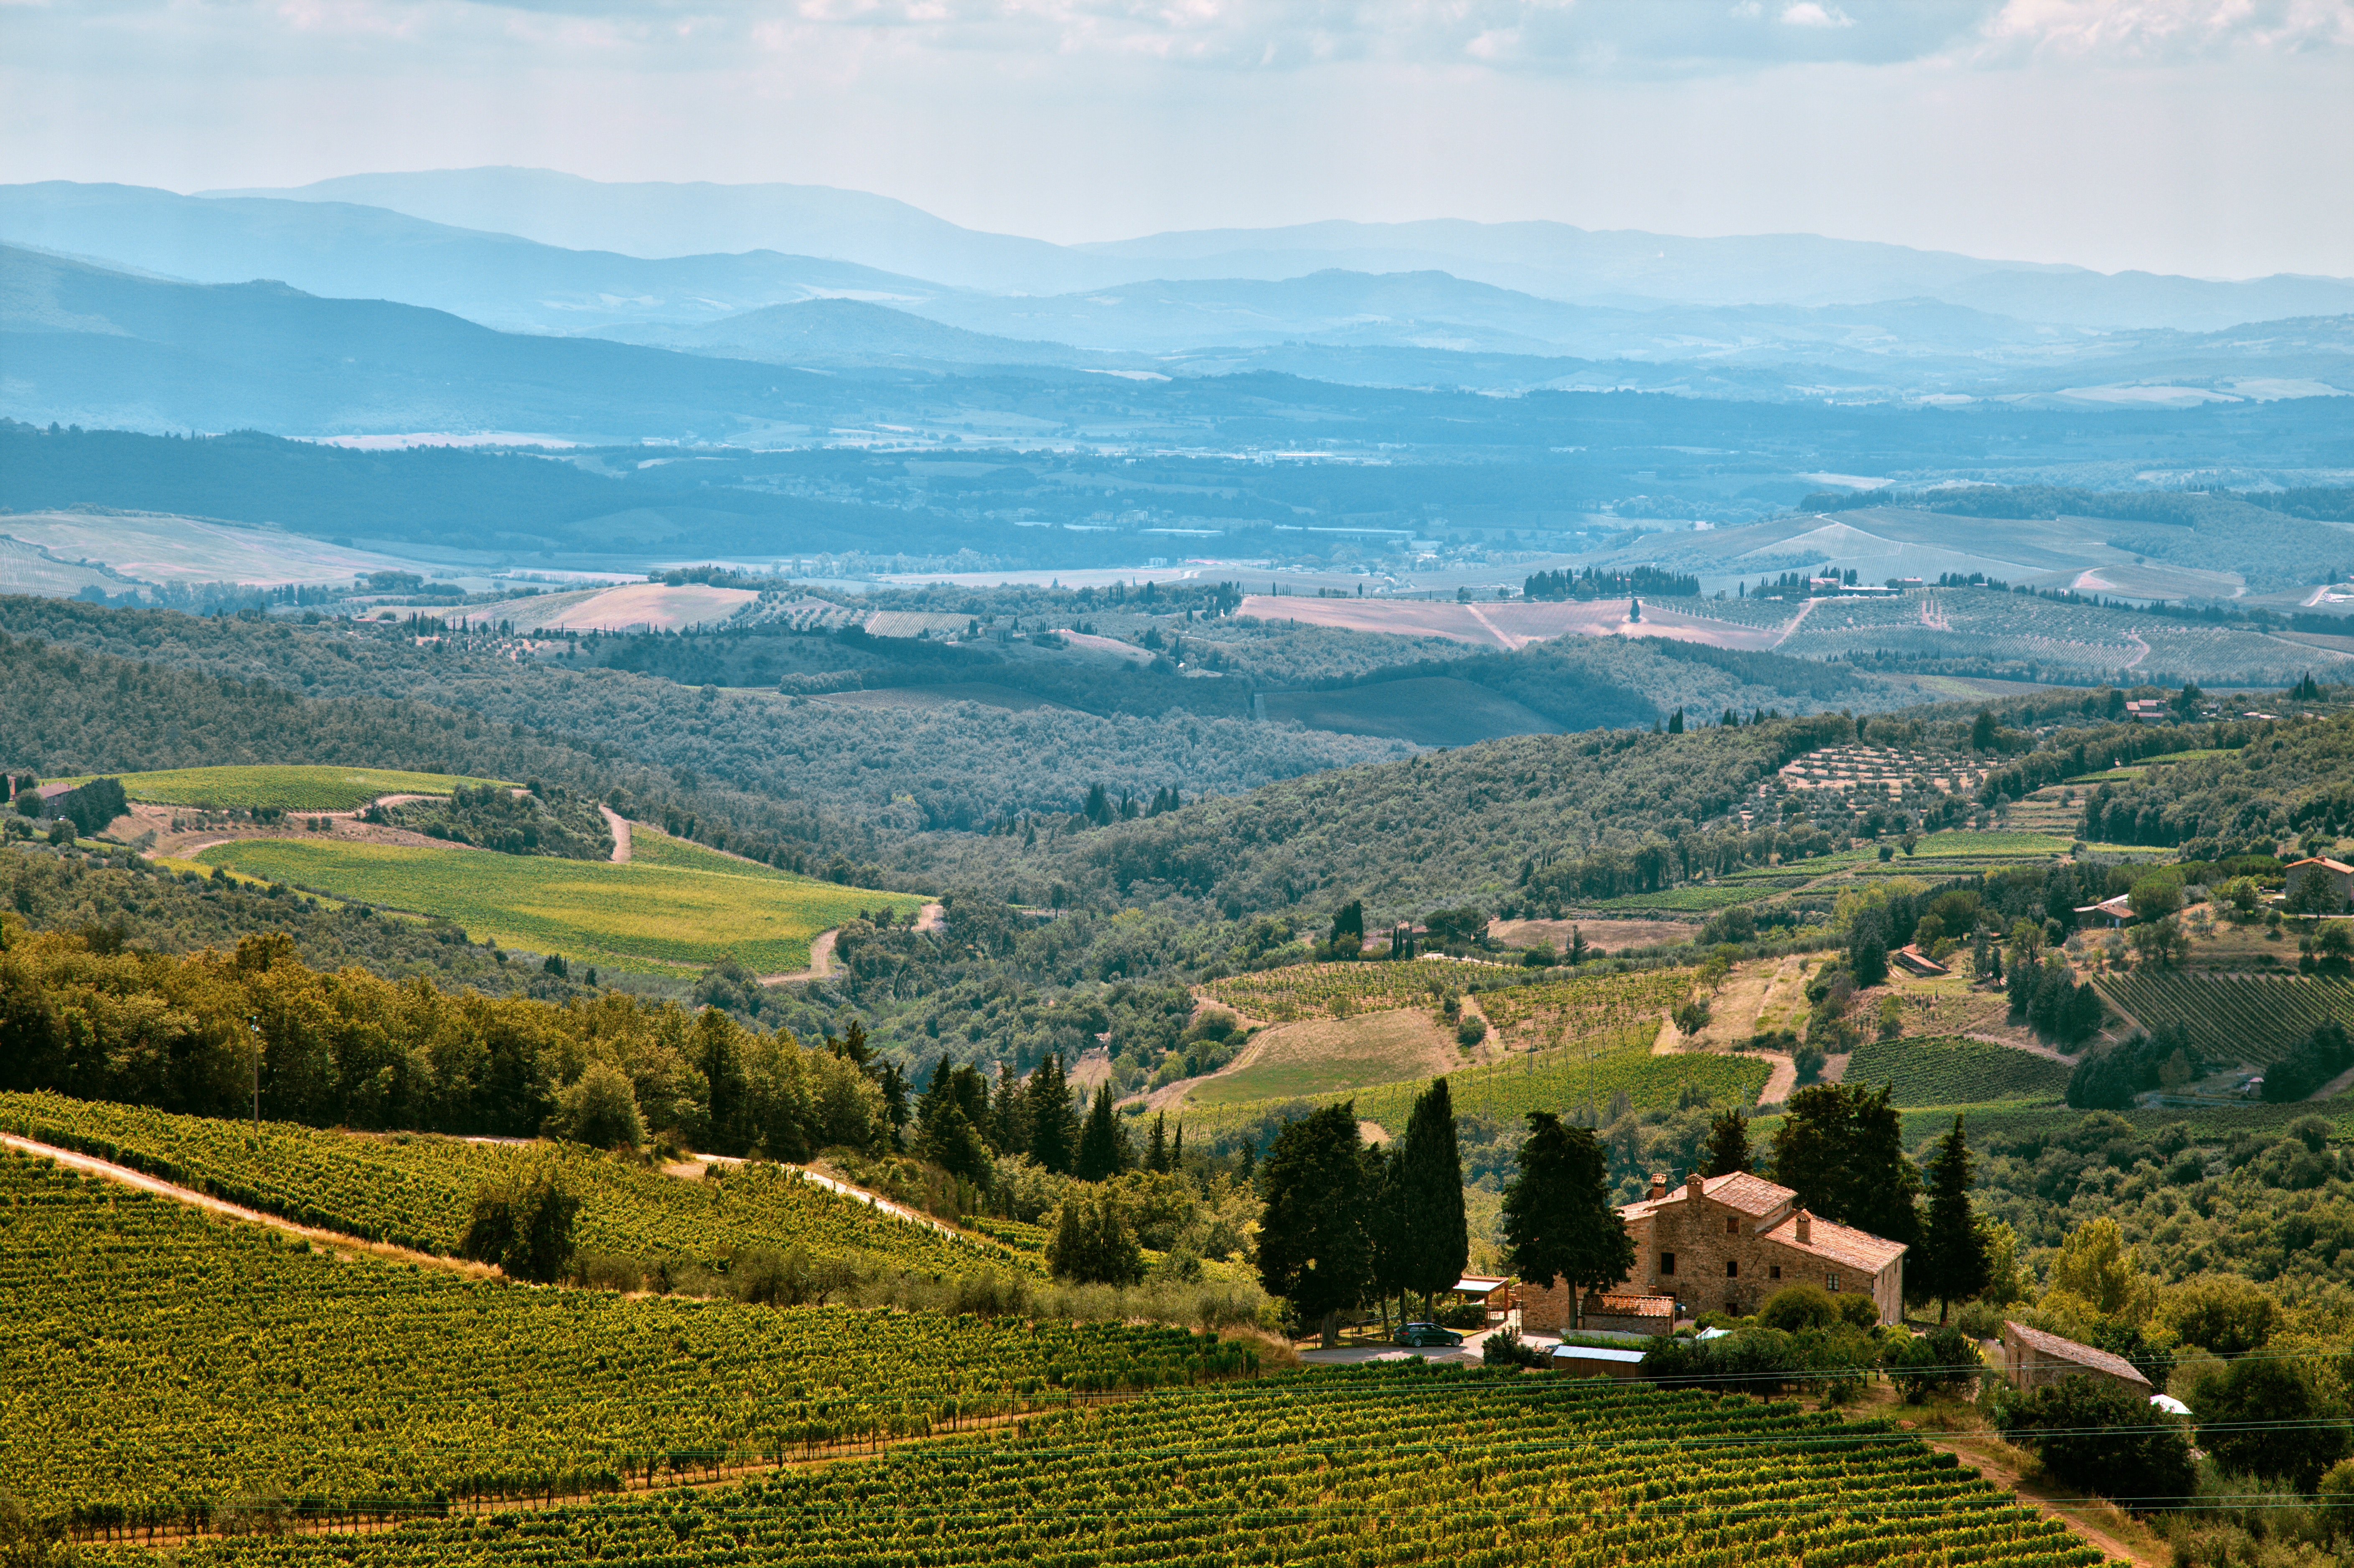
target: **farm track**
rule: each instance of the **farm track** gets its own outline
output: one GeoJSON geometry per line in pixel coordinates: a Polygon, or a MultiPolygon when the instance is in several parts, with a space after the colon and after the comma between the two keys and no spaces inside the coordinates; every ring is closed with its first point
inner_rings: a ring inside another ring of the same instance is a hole
{"type": "Polygon", "coordinates": [[[1767,646],[1769,651],[1777,649],[1798,630],[1800,627],[1816,606],[1823,601],[1810,597],[1780,629],[1778,633],[1767,646]]]}
{"type": "Polygon", "coordinates": [[[610,857],[611,863],[628,863],[631,858],[631,826],[628,820],[608,807],[601,804],[598,807],[606,821],[614,841],[614,848],[610,857]]]}
{"type": "Polygon", "coordinates": [[[780,972],[759,977],[759,983],[766,987],[828,978],[832,971],[832,952],[839,934],[839,927],[822,931],[812,938],[810,949],[811,961],[809,967],[801,970],[780,972]]]}

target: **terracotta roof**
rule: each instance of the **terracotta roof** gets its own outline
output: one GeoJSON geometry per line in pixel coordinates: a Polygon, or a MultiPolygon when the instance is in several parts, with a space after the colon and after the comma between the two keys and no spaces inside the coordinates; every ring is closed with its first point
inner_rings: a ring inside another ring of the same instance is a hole
{"type": "MultiPolygon", "coordinates": [[[[1761,1218],[1795,1200],[1796,1192],[1749,1172],[1735,1172],[1728,1175],[1703,1179],[1704,1196],[1748,1214],[1761,1218]]],[[[1646,1198],[1621,1207],[1621,1215],[1629,1221],[1646,1217],[1663,1206],[1685,1200],[1687,1186],[1676,1183],[1658,1199],[1646,1198]]]]}
{"type": "Polygon", "coordinates": [[[2292,872],[2303,867],[2318,867],[2339,874],[2354,874],[2354,867],[2327,857],[2313,857],[2291,863],[2284,868],[2285,872],[2292,872]]]}
{"type": "Polygon", "coordinates": [[[1819,1256],[1836,1264],[1875,1274],[1907,1252],[1907,1246],[1818,1216],[1810,1217],[1809,1241],[1802,1243],[1797,1240],[1797,1216],[1794,1213],[1765,1233],[1766,1238],[1799,1252],[1819,1256]]]}
{"type": "Polygon", "coordinates": [[[1780,1185],[1749,1172],[1736,1172],[1726,1176],[1706,1180],[1703,1184],[1704,1194],[1710,1199],[1753,1215],[1763,1216],[1794,1201],[1797,1195],[1794,1190],[1780,1185]]]}
{"type": "Polygon", "coordinates": [[[2039,1352],[2147,1387],[2147,1379],[2129,1362],[2115,1354],[2006,1319],[2005,1333],[2016,1336],[2019,1342],[2039,1352]]]}

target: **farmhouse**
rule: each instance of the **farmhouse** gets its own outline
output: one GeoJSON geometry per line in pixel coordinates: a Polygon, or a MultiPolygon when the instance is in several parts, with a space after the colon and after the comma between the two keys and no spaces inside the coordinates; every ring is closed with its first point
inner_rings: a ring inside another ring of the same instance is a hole
{"type": "Polygon", "coordinates": [[[2354,866],[2327,857],[2313,857],[2291,863],[2285,868],[2284,886],[2293,891],[2301,880],[2315,873],[2320,874],[2334,886],[2342,906],[2354,900],[2354,866]]]}
{"type": "MultiPolygon", "coordinates": [[[[1693,1174],[1679,1188],[1670,1189],[1664,1175],[1654,1175],[1649,1196],[1620,1209],[1637,1250],[1634,1269],[1614,1293],[1588,1301],[1588,1310],[1630,1320],[1611,1327],[1649,1327],[1670,1302],[1689,1312],[1720,1310],[1744,1314],[1787,1285],[1813,1284],[1832,1294],[1864,1293],[1873,1301],[1882,1324],[1899,1321],[1903,1304],[1903,1245],[1817,1217],[1796,1206],[1796,1192],[1745,1171],[1711,1179],[1693,1174]]],[[[1550,1291],[1522,1287],[1522,1326],[1533,1331],[1562,1331],[1570,1326],[1567,1283],[1558,1281],[1550,1291]]]]}
{"type": "Polygon", "coordinates": [[[2105,923],[2113,929],[2131,923],[2135,917],[2127,895],[2120,894],[2096,904],[2074,907],[2073,912],[2080,927],[2096,927],[2105,923]]]}
{"type": "Polygon", "coordinates": [[[2071,1375],[2081,1375],[2146,1396],[2152,1392],[2150,1383],[2130,1362],[2114,1354],[2015,1322],[2006,1320],[2001,1335],[2002,1370],[2005,1379],[2025,1393],[2071,1375]]]}

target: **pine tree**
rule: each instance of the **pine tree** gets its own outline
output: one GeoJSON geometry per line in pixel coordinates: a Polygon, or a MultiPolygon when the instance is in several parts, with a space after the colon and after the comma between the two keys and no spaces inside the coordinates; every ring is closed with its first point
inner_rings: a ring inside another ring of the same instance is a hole
{"type": "Polygon", "coordinates": [[[1751,1171],[1754,1159],[1744,1115],[1736,1107],[1715,1118],[1712,1125],[1703,1174],[1711,1178],[1751,1171]]]}
{"type": "Polygon", "coordinates": [[[1685,723],[1683,708],[1680,706],[1673,712],[1669,720],[1666,732],[1672,735],[1680,735],[1684,733],[1685,723]]]}
{"type": "Polygon", "coordinates": [[[1409,1227],[1405,1219],[1402,1154],[1395,1143],[1367,1145],[1363,1150],[1363,1212],[1368,1245],[1368,1282],[1382,1315],[1385,1339],[1388,1335],[1388,1312],[1391,1300],[1403,1295],[1410,1287],[1405,1273],[1408,1257],[1409,1227]]]}
{"type": "Polygon", "coordinates": [[[1772,1179],[1797,1192],[1797,1204],[1819,1215],[1910,1246],[1918,1241],[1920,1224],[1915,1200],[1921,1175],[1903,1150],[1901,1113],[1892,1105],[1890,1086],[1872,1090],[1848,1085],[1816,1085],[1794,1093],[1773,1144],[1772,1179]]]}
{"type": "Polygon", "coordinates": [[[1158,1173],[1164,1173],[1170,1170],[1168,1148],[1165,1130],[1165,1112],[1156,1112],[1150,1130],[1145,1163],[1146,1170],[1158,1173]]]}
{"type": "Polygon", "coordinates": [[[1007,1065],[1001,1067],[992,1100],[989,1133],[993,1147],[1001,1153],[1017,1154],[1031,1150],[1031,1119],[1028,1097],[1020,1080],[1007,1065]]]}
{"type": "Polygon", "coordinates": [[[1916,1266],[1907,1271],[1908,1294],[1916,1293],[1920,1300],[1934,1297],[1939,1301],[1941,1325],[1952,1302],[1968,1300],[1986,1291],[1991,1274],[1986,1237],[1978,1226],[1968,1195],[1973,1180],[1974,1160],[1967,1145],[1963,1117],[1957,1113],[1952,1129],[1940,1142],[1929,1166],[1927,1216],[1916,1266]]]}
{"type": "Polygon", "coordinates": [[[1183,1128],[1182,1118],[1174,1130],[1170,1155],[1170,1169],[1173,1171],[1182,1171],[1183,1168],[1183,1128]]]}
{"type": "Polygon", "coordinates": [[[1398,1160],[1398,1219],[1402,1231],[1400,1282],[1404,1287],[1423,1293],[1426,1313],[1437,1293],[1452,1289],[1460,1279],[1469,1258],[1468,1232],[1457,1130],[1447,1078],[1438,1077],[1417,1097],[1413,1107],[1398,1160]]]}

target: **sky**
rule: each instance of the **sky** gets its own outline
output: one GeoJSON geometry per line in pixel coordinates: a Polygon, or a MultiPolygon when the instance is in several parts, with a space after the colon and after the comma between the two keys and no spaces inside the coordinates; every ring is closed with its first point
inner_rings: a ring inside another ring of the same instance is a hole
{"type": "Polygon", "coordinates": [[[1268,226],[1324,219],[1535,219],[1688,235],[1809,232],[2012,259],[2225,278],[2294,271],[2354,277],[2354,0],[0,0],[0,180],[117,181],[181,190],[291,185],[357,173],[516,164],[614,180],[780,181],[877,191],[974,228],[1074,243],[1186,228],[1268,226]]]}

